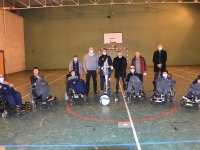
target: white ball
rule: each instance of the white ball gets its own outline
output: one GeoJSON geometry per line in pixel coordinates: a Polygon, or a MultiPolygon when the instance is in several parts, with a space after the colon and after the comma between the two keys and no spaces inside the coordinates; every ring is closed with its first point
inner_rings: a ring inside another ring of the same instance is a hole
{"type": "Polygon", "coordinates": [[[106,104],[107,106],[110,102],[110,99],[108,95],[102,95],[100,98],[100,103],[105,106],[106,104]]]}

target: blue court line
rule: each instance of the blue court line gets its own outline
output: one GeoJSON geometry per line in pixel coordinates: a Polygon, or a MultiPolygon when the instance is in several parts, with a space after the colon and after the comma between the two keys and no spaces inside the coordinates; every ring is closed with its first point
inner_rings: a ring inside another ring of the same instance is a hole
{"type": "MultiPolygon", "coordinates": [[[[5,145],[1,144],[0,147],[13,148],[23,147],[36,148],[41,147],[39,148],[46,147],[52,148],[55,147],[134,147],[137,145],[134,143],[132,144],[19,144],[21,145],[15,144],[5,145]]],[[[200,140],[186,140],[182,141],[177,141],[161,142],[147,142],[141,143],[139,144],[144,146],[147,145],[164,145],[171,144],[188,143],[200,143],[200,140]]]]}

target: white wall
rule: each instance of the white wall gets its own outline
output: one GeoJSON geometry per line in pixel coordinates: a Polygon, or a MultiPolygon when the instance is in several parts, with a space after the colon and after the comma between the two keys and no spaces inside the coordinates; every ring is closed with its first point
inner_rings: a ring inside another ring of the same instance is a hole
{"type": "Polygon", "coordinates": [[[2,10],[0,13],[0,50],[4,50],[5,66],[5,70],[6,74],[25,70],[26,67],[25,62],[25,57],[24,38],[24,22],[22,17],[7,11],[5,11],[5,18],[6,22],[5,23],[6,31],[4,32],[3,12],[2,10]]]}

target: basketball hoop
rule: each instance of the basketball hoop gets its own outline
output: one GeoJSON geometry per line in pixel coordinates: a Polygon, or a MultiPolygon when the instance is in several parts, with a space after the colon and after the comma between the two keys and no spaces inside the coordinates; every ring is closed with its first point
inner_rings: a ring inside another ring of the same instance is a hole
{"type": "Polygon", "coordinates": [[[116,48],[116,42],[110,42],[112,46],[112,48],[116,48]]]}

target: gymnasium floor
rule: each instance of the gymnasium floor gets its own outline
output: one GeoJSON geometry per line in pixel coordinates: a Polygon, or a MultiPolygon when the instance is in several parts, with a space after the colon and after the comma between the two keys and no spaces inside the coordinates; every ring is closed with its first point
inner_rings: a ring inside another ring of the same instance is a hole
{"type": "MultiPolygon", "coordinates": [[[[177,98],[173,106],[161,105],[152,105],[149,103],[149,99],[152,94],[153,87],[152,83],[153,75],[152,67],[148,67],[147,76],[144,77],[144,90],[147,95],[147,101],[143,102],[127,103],[128,109],[127,108],[121,92],[116,96],[119,98],[119,102],[112,101],[108,106],[102,106],[99,102],[99,94],[93,94],[93,87],[91,86],[89,97],[91,103],[87,105],[79,105],[71,106],[64,100],[65,86],[65,76],[68,71],[66,70],[43,70],[41,73],[49,83],[52,91],[51,94],[59,98],[59,105],[54,108],[47,109],[42,111],[36,110],[21,117],[0,118],[0,149],[13,150],[13,149],[24,150],[34,150],[38,149],[51,150],[59,150],[63,149],[76,150],[91,150],[95,149],[102,150],[137,150],[134,134],[135,132],[136,134],[142,150],[200,150],[200,122],[199,118],[200,114],[200,110],[188,108],[183,108],[178,105],[182,96],[186,95],[189,84],[195,79],[200,72],[200,66],[169,66],[168,70],[177,82],[174,89],[177,98]],[[130,125],[130,117],[132,118],[134,127],[130,125]]],[[[23,101],[29,101],[29,89],[30,85],[29,78],[33,71],[24,71],[21,72],[10,74],[6,76],[6,81],[14,84],[16,90],[20,91],[23,97],[23,101]]],[[[115,91],[115,80],[112,76],[111,85],[111,90],[115,91]]],[[[98,92],[100,92],[99,87],[99,75],[98,78],[98,92]]],[[[85,79],[85,74],[82,78],[85,79]]]]}

